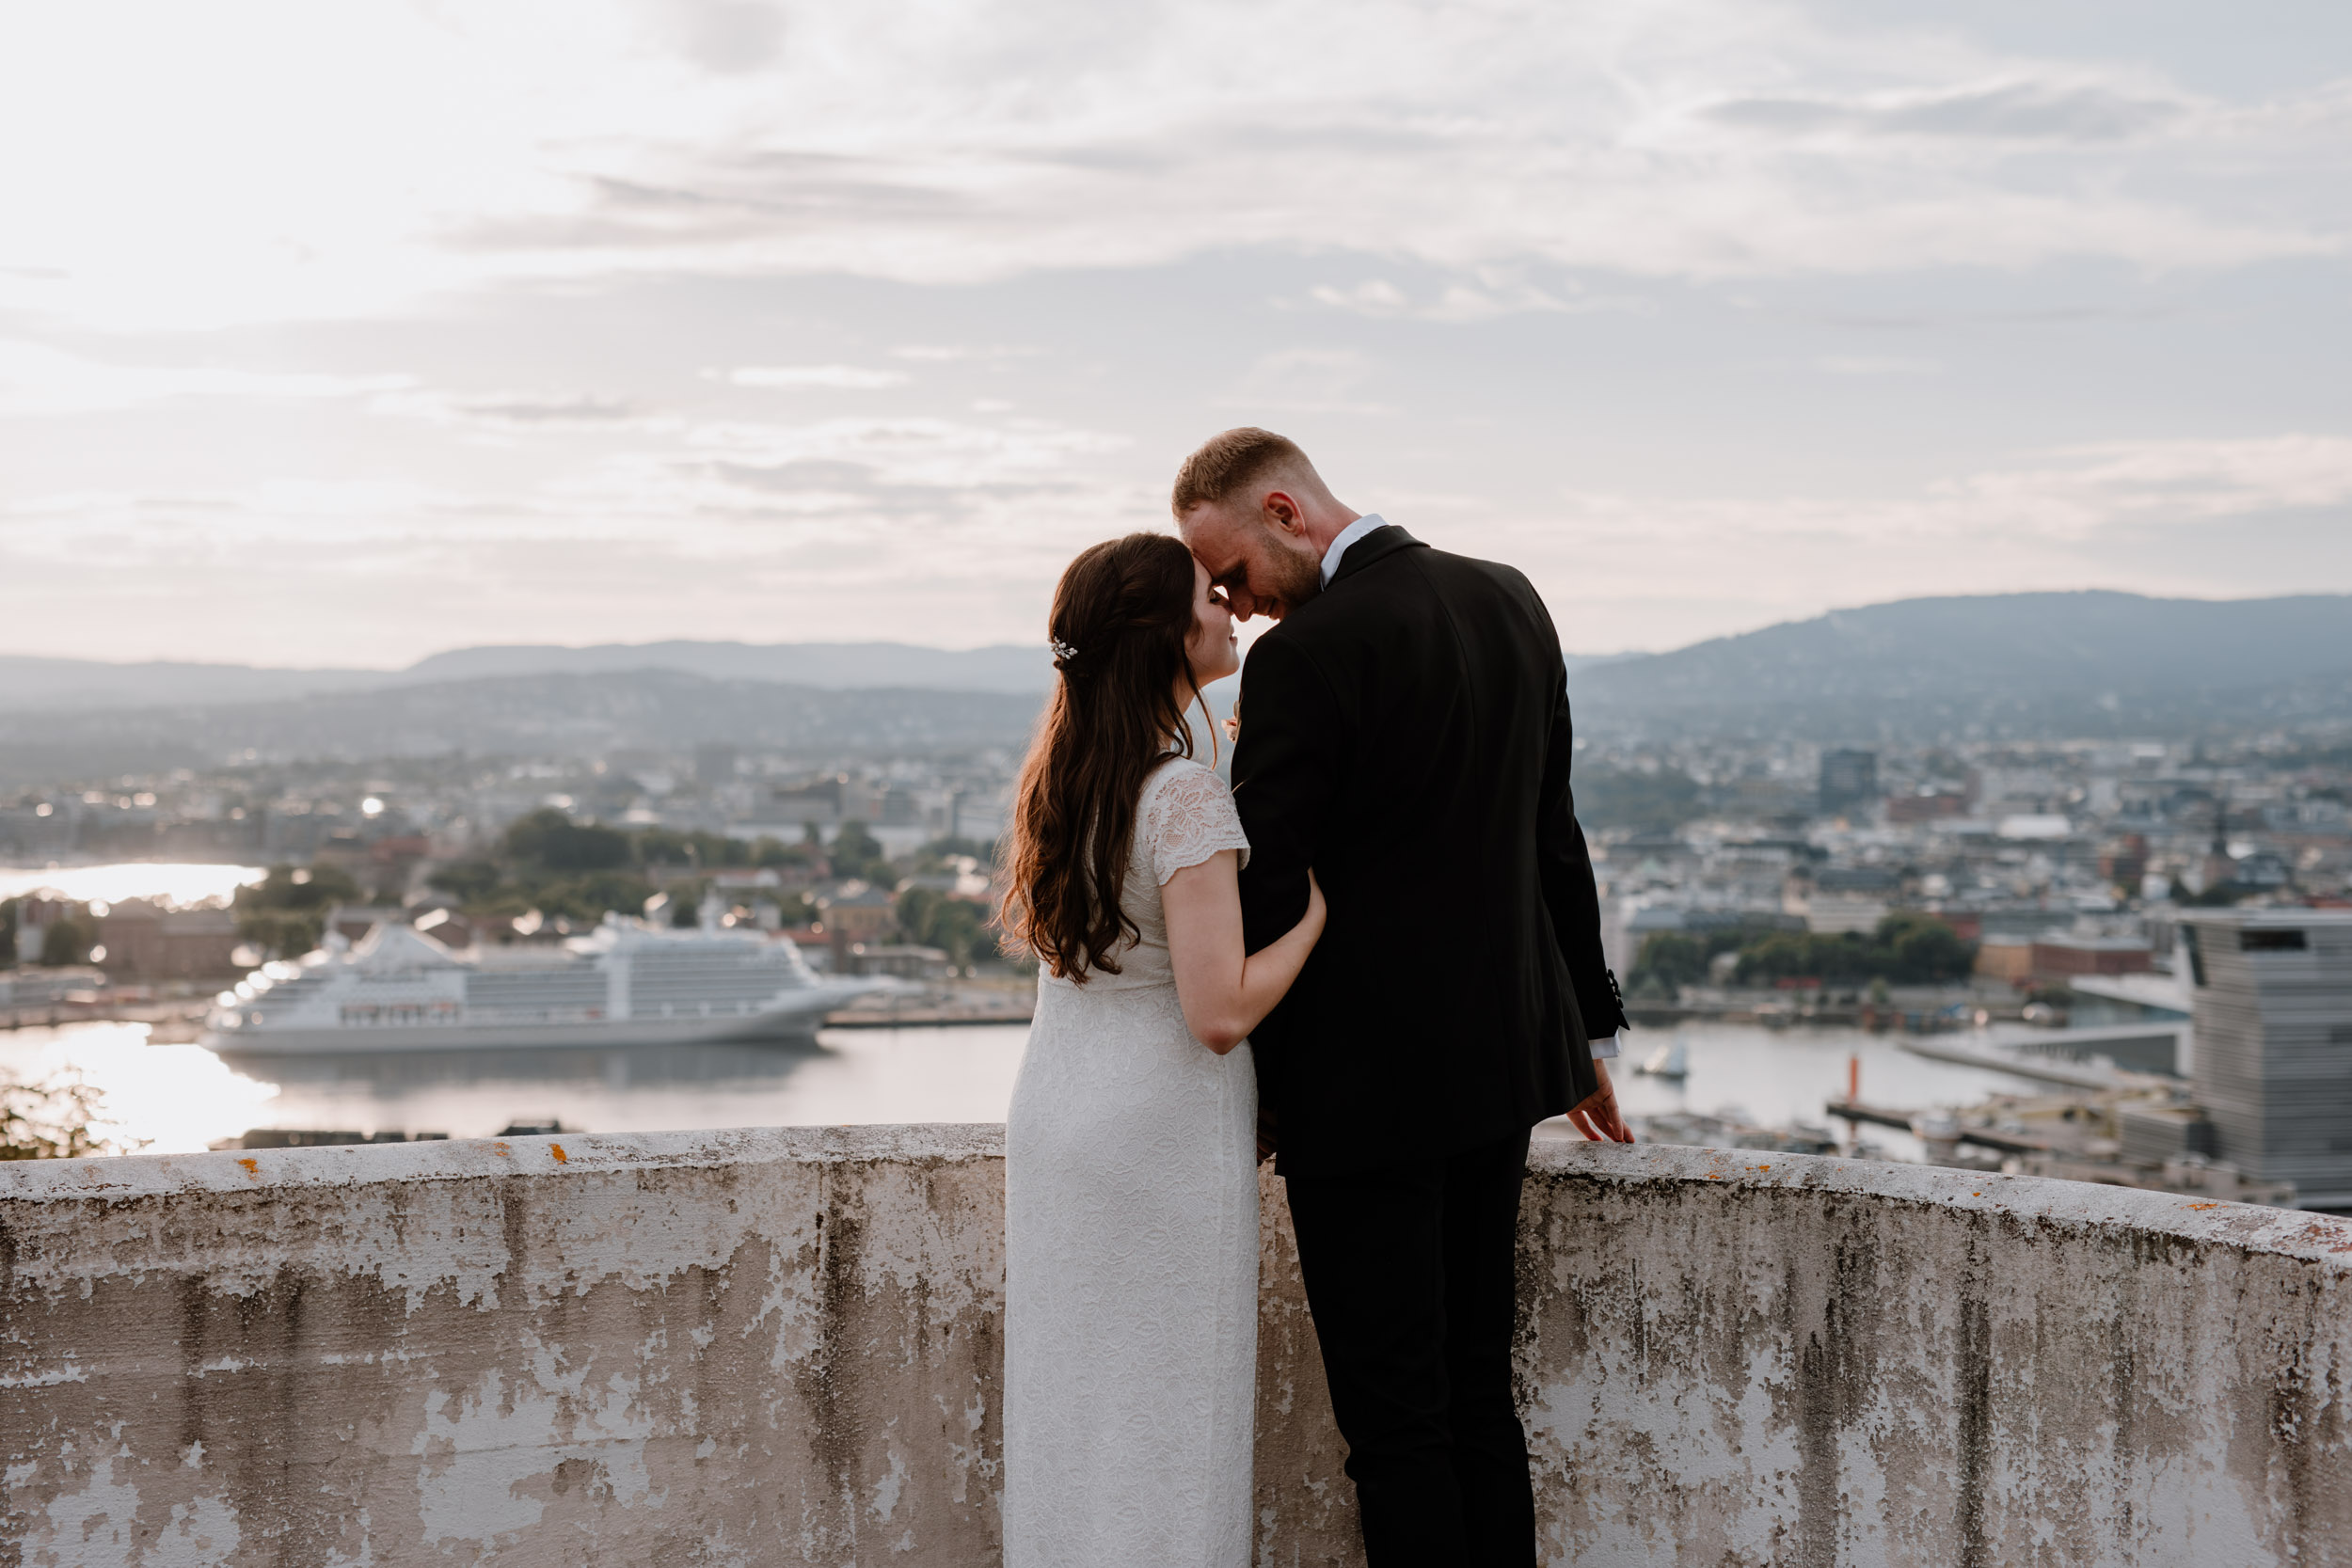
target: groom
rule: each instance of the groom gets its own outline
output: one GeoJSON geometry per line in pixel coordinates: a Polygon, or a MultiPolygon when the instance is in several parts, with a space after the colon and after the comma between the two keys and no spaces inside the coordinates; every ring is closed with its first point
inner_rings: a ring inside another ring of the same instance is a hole
{"type": "Polygon", "coordinates": [[[1245,427],[1216,436],[1182,465],[1171,501],[1184,539],[1237,614],[1279,621],[1250,650],[1232,781],[1251,852],[1240,887],[1251,951],[1286,932],[1306,908],[1311,866],[1329,901],[1327,931],[1287,998],[1252,1034],[1262,1106],[1274,1124],[1308,1291],[1373,1568],[1530,1567],[1535,1560],[1532,1481],[1512,1388],[1518,1212],[1532,1125],[1566,1112],[1588,1138],[1631,1142],[1592,1042],[1613,1056],[1623,1010],[1601,952],[1595,880],[1569,792],[1571,734],[1560,641],[1535,591],[1515,569],[1432,549],[1399,528],[1339,503],[1298,446],[1274,433],[1245,427]]]}

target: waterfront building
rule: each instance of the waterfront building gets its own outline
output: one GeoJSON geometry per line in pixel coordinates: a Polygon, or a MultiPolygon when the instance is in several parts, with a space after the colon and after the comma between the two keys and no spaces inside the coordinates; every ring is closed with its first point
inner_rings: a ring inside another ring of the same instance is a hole
{"type": "Polygon", "coordinates": [[[135,898],[113,904],[95,921],[101,966],[109,977],[118,981],[211,980],[236,975],[242,967],[234,956],[240,942],[235,914],[225,909],[167,910],[151,901],[135,898]]]}
{"type": "Polygon", "coordinates": [[[2193,1075],[2196,1100],[2213,1122],[2217,1155],[2257,1178],[2295,1182],[2304,1208],[2352,1208],[2352,911],[2275,908],[2184,911],[2181,922],[2190,971],[2195,1042],[2193,1075]]]}

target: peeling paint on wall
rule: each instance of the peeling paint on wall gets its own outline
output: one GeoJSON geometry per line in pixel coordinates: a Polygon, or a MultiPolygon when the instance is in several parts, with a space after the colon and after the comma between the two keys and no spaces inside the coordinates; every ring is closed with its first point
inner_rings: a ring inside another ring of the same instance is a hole
{"type": "MultiPolygon", "coordinates": [[[[0,1167],[0,1565],[280,1563],[995,1563],[1004,1242],[999,1130],[926,1126],[727,1132],[541,1139],[66,1162],[0,1167]]],[[[1793,1157],[1537,1144],[1522,1217],[1520,1371],[1549,1561],[1666,1564],[2352,1563],[2352,1224],[2104,1189],[1793,1157]]],[[[1261,1310],[1258,1561],[1291,1568],[1361,1562],[1279,1180],[1268,1176],[1261,1310]]]]}

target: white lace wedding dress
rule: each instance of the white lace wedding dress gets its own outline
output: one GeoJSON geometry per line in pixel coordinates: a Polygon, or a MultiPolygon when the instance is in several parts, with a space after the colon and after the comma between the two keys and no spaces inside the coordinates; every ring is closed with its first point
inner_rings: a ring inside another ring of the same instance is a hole
{"type": "Polygon", "coordinates": [[[1034,1022],[1012,1098],[1007,1138],[1007,1290],[1003,1511],[1006,1568],[1249,1568],[1258,1240],[1255,1078],[1248,1044],[1218,1057],[1189,1034],[1173,982],[1160,889],[1176,871],[1248,844],[1225,784],[1194,761],[1169,760],[1146,780],[1122,905],[1142,937],[1119,956],[1121,974],[1090,973],[1084,986],[1042,975],[1034,1022]]]}

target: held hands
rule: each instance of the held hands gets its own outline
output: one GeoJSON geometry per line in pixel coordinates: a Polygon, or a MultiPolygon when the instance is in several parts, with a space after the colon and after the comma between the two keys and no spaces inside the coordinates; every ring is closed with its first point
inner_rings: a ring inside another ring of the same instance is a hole
{"type": "Polygon", "coordinates": [[[1597,1059],[1593,1064],[1598,1080],[1597,1089],[1567,1113],[1571,1122],[1590,1141],[1605,1141],[1630,1144],[1635,1141],[1617,1106],[1613,1086],[1605,1062],[1597,1059]]]}
{"type": "Polygon", "coordinates": [[[1297,928],[1307,933],[1310,943],[1320,937],[1327,916],[1327,904],[1311,867],[1308,873],[1310,885],[1308,906],[1297,928]]]}

